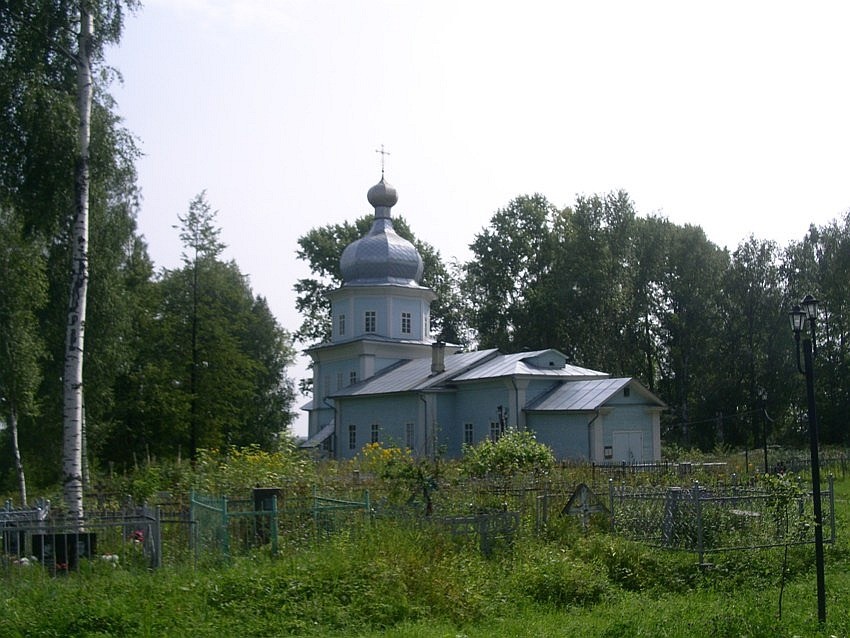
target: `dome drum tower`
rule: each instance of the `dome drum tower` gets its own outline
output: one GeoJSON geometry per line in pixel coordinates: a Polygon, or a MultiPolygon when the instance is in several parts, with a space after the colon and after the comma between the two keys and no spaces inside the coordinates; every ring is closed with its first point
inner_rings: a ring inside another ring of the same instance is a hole
{"type": "Polygon", "coordinates": [[[369,189],[367,199],[374,208],[374,218],[369,232],[346,247],[339,262],[344,283],[329,294],[333,323],[330,341],[310,348],[308,352],[313,361],[313,400],[310,406],[309,429],[310,438],[327,429],[334,418],[333,400],[329,398],[335,391],[368,378],[399,361],[431,357],[433,340],[430,331],[430,303],[437,298],[432,290],[420,284],[423,271],[422,258],[413,244],[395,232],[390,209],[398,202],[397,192],[382,176],[381,181],[369,189]]]}

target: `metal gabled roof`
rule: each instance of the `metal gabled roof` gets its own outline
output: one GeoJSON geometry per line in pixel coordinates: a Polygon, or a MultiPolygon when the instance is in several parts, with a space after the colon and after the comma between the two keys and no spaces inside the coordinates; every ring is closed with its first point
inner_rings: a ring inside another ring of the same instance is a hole
{"type": "Polygon", "coordinates": [[[315,448],[322,444],[335,430],[335,424],[333,420],[327,424],[317,433],[299,445],[300,448],[315,448]]]}
{"type": "Polygon", "coordinates": [[[566,382],[555,387],[549,392],[527,404],[524,409],[528,411],[592,411],[598,409],[626,386],[633,385],[637,390],[651,401],[661,407],[666,405],[632,378],[606,378],[604,379],[591,379],[566,382]]]}
{"type": "Polygon", "coordinates": [[[577,379],[590,377],[595,378],[607,378],[609,374],[568,364],[558,365],[551,367],[543,367],[531,364],[531,360],[538,360],[548,353],[552,353],[554,357],[565,359],[564,355],[555,350],[540,350],[538,351],[517,353],[513,354],[503,354],[454,378],[455,381],[470,381],[512,376],[555,377],[577,379]]]}
{"type": "Polygon", "coordinates": [[[450,380],[455,376],[498,354],[497,350],[486,350],[447,355],[445,357],[445,368],[443,372],[434,374],[431,370],[431,357],[402,361],[384,370],[369,378],[333,393],[330,397],[338,398],[376,395],[425,390],[437,387],[450,380]]]}

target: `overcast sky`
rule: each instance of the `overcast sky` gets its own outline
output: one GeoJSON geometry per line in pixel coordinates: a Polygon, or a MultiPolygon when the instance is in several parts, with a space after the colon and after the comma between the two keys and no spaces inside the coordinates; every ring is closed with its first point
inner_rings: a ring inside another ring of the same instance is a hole
{"type": "Polygon", "coordinates": [[[518,195],[539,192],[560,208],[574,202],[576,195],[626,189],[640,214],[660,214],[679,224],[701,225],[710,240],[731,250],[751,234],[783,244],[802,238],[810,224],[826,224],[850,209],[850,83],[848,79],[850,2],[551,1],[231,0],[146,0],[143,8],[127,20],[122,44],[106,60],[123,74],[125,84],[111,88],[128,129],[137,136],[144,156],[137,164],[144,199],[138,221],[157,267],[178,267],[181,248],[174,226],[194,196],[205,188],[228,247],[224,257],[234,259],[286,329],[298,328],[292,284],[308,270],[295,259],[296,239],[313,227],[351,220],[370,212],[366,190],[380,179],[380,145],[387,149],[386,177],[400,192],[394,213],[404,215],[415,234],[449,258],[468,259],[468,245],[496,211],[518,195]]]}

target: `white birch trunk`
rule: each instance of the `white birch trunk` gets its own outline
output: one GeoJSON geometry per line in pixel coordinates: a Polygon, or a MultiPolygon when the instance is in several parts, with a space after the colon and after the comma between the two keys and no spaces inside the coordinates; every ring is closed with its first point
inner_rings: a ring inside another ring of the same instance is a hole
{"type": "Polygon", "coordinates": [[[76,60],[77,74],[79,129],[79,155],[75,171],[75,206],[72,233],[72,275],[67,320],[66,345],[63,386],[64,403],[63,410],[63,498],[69,518],[81,522],[84,516],[83,501],[82,437],[83,413],[83,372],[84,338],[88,276],[89,153],[92,95],[93,86],[89,51],[93,29],[93,17],[82,1],[80,5],[80,27],[76,60]]]}
{"type": "Polygon", "coordinates": [[[9,417],[9,427],[13,452],[14,461],[19,485],[19,491],[22,507],[26,508],[27,504],[27,491],[24,467],[22,461],[18,439],[18,425],[17,412],[16,408],[12,406],[9,417]]]}

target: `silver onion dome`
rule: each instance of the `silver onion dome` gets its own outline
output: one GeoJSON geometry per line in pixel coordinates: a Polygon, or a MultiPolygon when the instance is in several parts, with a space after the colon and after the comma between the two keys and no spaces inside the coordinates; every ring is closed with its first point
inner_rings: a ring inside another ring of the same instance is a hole
{"type": "Polygon", "coordinates": [[[369,189],[367,196],[369,202],[375,209],[373,224],[368,234],[352,243],[345,248],[340,261],[341,271],[345,284],[389,284],[417,286],[422,276],[423,265],[421,257],[413,244],[400,236],[394,230],[391,217],[391,209],[399,200],[395,189],[381,177],[381,181],[369,189]]]}
{"type": "Polygon", "coordinates": [[[367,194],[367,198],[369,202],[376,210],[376,217],[381,216],[390,217],[390,209],[398,202],[398,197],[396,189],[382,178],[381,181],[370,188],[367,194]]]}

